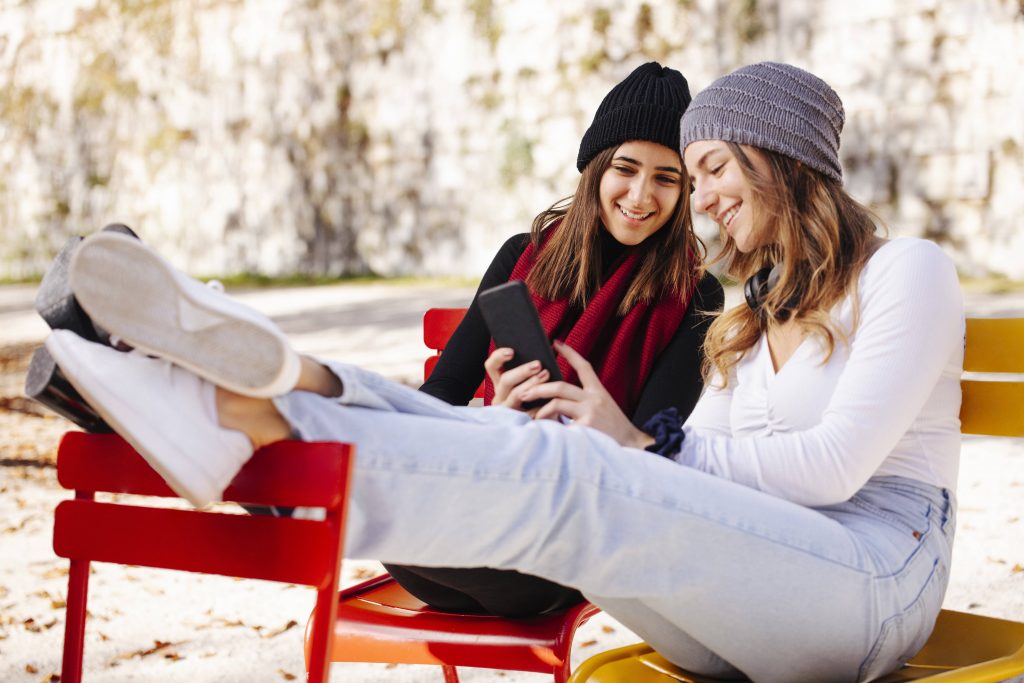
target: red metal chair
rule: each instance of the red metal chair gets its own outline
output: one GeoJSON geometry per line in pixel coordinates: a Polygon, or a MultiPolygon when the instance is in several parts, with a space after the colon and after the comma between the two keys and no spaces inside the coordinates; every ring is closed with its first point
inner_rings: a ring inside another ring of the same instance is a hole
{"type": "MultiPolygon", "coordinates": [[[[426,311],[423,321],[423,340],[428,349],[435,350],[435,354],[427,357],[424,364],[424,379],[428,379],[432,371],[452,334],[461,322],[466,313],[466,308],[433,308],[426,311]]],[[[483,384],[481,383],[474,394],[474,398],[483,398],[483,384]]]]}
{"type": "Polygon", "coordinates": [[[315,617],[307,632],[307,680],[327,683],[343,543],[344,517],[353,452],[350,444],[279,442],[258,451],[224,493],[224,500],[264,505],[320,507],[327,509],[323,521],[244,515],[202,510],[181,510],[146,506],[146,500],[96,502],[94,492],[128,493],[148,496],[177,497],[156,472],[119,436],[66,433],[58,449],[58,480],[64,488],[75,490],[75,499],[61,502],[55,511],[54,548],[57,555],[70,559],[64,649],[61,682],[74,683],[81,681],[90,561],[102,561],[309,585],[318,588],[315,617]]]}
{"type": "MultiPolygon", "coordinates": [[[[441,665],[446,683],[458,683],[457,666],[551,673],[556,683],[564,683],[570,674],[570,652],[575,630],[600,610],[585,602],[559,613],[526,619],[511,619],[485,615],[456,614],[434,610],[408,593],[390,575],[383,575],[343,591],[339,597],[331,659],[336,662],[364,662],[441,665]]],[[[424,316],[424,341],[427,347],[438,352],[425,361],[425,377],[429,376],[449,338],[465,314],[466,309],[429,309],[424,316]]],[[[311,650],[307,627],[307,656],[311,650]]],[[[475,394],[482,397],[482,385],[475,394]]],[[[315,610],[309,624],[317,615],[315,610]]]]}

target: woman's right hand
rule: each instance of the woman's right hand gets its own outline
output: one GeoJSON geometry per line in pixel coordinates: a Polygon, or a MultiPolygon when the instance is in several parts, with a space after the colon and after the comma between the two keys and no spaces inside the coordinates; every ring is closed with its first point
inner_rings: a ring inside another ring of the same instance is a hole
{"type": "MultiPolygon", "coordinates": [[[[517,410],[524,411],[521,397],[523,393],[534,386],[548,381],[550,377],[548,371],[543,369],[539,361],[534,361],[506,370],[503,366],[513,358],[514,354],[513,350],[507,347],[497,348],[489,355],[484,364],[485,369],[494,387],[494,396],[492,400],[492,405],[500,405],[517,410]]],[[[537,409],[526,411],[532,415],[537,409]]]]}

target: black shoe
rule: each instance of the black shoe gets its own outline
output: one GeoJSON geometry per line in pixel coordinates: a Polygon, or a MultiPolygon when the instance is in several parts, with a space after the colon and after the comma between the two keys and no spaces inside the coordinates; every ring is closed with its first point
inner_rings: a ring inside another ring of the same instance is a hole
{"type": "MultiPolygon", "coordinates": [[[[90,341],[110,345],[110,335],[94,323],[79,305],[70,289],[68,270],[72,256],[83,239],[80,235],[69,239],[45,273],[35,300],[35,309],[51,329],[67,329],[90,341]]],[[[139,239],[135,232],[123,224],[109,224],[101,230],[123,233],[139,239]]]]}
{"type": "Polygon", "coordinates": [[[113,431],[67,380],[45,347],[40,347],[33,352],[26,378],[25,395],[76,424],[87,432],[96,433],[109,433],[113,431]]]}
{"type": "MultiPolygon", "coordinates": [[[[35,309],[51,329],[66,329],[89,341],[110,345],[110,334],[93,322],[77,302],[70,288],[68,270],[73,254],[83,240],[82,236],[74,236],[67,241],[45,273],[35,299],[35,309]]],[[[25,394],[88,432],[108,433],[112,430],[65,378],[45,348],[41,347],[34,352],[26,378],[25,394]]],[[[138,235],[126,225],[110,223],[101,230],[123,233],[138,239],[138,235]]]]}

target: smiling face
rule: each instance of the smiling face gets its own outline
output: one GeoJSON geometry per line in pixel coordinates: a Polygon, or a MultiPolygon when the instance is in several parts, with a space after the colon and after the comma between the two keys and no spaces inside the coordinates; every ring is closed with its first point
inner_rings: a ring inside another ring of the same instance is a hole
{"type": "MultiPolygon", "coordinates": [[[[733,241],[740,252],[748,253],[770,242],[771,236],[765,222],[756,216],[759,203],[752,185],[737,159],[724,141],[714,140],[692,142],[685,150],[684,161],[693,189],[692,204],[696,210],[706,214],[717,223],[733,241]]],[[[764,176],[769,174],[768,162],[756,149],[743,145],[742,148],[756,171],[764,176]]]]}
{"type": "Polygon", "coordinates": [[[602,224],[619,243],[631,246],[639,244],[663,227],[671,217],[680,199],[682,180],[682,168],[678,153],[662,145],[646,141],[630,141],[619,146],[614,154],[610,165],[602,174],[599,191],[602,224]]]}

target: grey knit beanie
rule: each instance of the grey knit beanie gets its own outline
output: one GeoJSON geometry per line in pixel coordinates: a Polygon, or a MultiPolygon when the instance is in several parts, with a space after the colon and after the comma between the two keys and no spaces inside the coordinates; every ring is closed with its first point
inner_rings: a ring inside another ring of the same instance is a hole
{"type": "Polygon", "coordinates": [[[773,151],[797,160],[841,183],[842,171],[838,156],[841,132],[845,118],[842,101],[829,85],[809,72],[788,64],[763,62],[741,68],[717,80],[697,94],[681,119],[680,148],[681,155],[690,143],[702,140],[720,140],[748,145],[773,151]]]}
{"type": "Polygon", "coordinates": [[[593,121],[582,139],[578,153],[577,168],[581,173],[591,159],[602,150],[632,140],[642,140],[654,142],[675,150],[679,143],[679,118],[685,110],[691,99],[687,81],[680,72],[652,61],[638,67],[608,93],[600,104],[593,121]]]}

